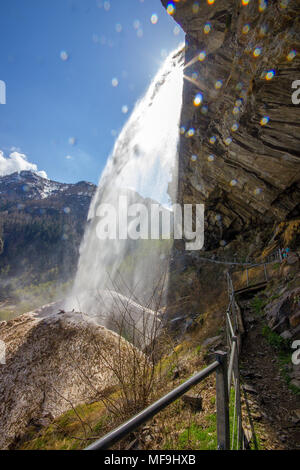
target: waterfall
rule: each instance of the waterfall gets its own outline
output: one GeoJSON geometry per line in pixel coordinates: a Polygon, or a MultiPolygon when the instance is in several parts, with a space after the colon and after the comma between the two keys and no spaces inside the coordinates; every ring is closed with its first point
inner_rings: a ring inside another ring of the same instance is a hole
{"type": "Polygon", "coordinates": [[[117,208],[121,196],[126,197],[128,205],[139,203],[148,207],[153,203],[159,203],[161,211],[167,211],[176,196],[178,161],[179,124],[182,104],[183,72],[183,54],[181,49],[170,54],[153,80],[144,96],[137,102],[132,113],[117,139],[112,153],[103,172],[89,211],[87,226],[81,247],[78,268],[72,292],[65,308],[83,312],[93,318],[99,323],[114,329],[109,322],[111,311],[124,308],[124,304],[129,305],[136,320],[141,311],[155,310],[157,298],[162,305],[166,291],[169,256],[173,240],[151,239],[136,240],[128,239],[99,239],[97,228],[99,221],[99,208],[105,203],[117,208]]]}

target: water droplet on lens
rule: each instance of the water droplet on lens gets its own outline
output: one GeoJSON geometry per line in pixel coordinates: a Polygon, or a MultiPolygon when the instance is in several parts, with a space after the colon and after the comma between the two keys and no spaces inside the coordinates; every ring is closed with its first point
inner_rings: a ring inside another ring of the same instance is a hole
{"type": "Polygon", "coordinates": [[[157,24],[158,20],[158,16],[155,12],[153,15],[152,13],[151,19],[151,23],[153,24],[157,24]]]}
{"type": "Polygon", "coordinates": [[[199,93],[195,96],[194,100],[194,104],[195,106],[199,106],[202,103],[203,97],[201,93],[199,93]]]}
{"type": "Polygon", "coordinates": [[[60,56],[61,60],[63,61],[67,61],[69,58],[69,56],[67,52],[65,51],[61,51],[60,56]]]}

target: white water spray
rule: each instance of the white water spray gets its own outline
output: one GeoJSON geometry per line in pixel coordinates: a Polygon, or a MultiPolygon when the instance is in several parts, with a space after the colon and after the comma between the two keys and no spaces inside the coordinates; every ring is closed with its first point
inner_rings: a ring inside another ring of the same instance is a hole
{"type": "Polygon", "coordinates": [[[172,241],[158,240],[99,240],[96,229],[98,221],[97,210],[102,203],[109,203],[117,207],[119,196],[126,194],[129,204],[138,203],[149,204],[154,201],[167,208],[171,203],[170,192],[175,199],[176,193],[170,187],[177,188],[179,123],[182,104],[183,73],[182,68],[183,57],[182,52],[178,51],[168,57],[152,82],[144,97],[138,102],[118,138],[100,180],[97,192],[91,204],[85,236],[81,246],[79,264],[72,294],[65,308],[83,312],[92,317],[96,318],[98,322],[107,326],[112,302],[116,302],[115,293],[118,292],[118,309],[122,308],[124,302],[135,310],[134,316],[139,314],[139,304],[153,309],[154,291],[161,296],[162,286],[158,287],[160,280],[165,277],[172,241]]]}

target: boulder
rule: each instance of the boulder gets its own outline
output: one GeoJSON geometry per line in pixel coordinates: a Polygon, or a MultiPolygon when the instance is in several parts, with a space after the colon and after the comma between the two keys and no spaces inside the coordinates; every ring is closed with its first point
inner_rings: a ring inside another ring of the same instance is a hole
{"type": "Polygon", "coordinates": [[[202,398],[201,396],[191,395],[185,395],[182,397],[182,401],[187,405],[194,411],[202,411],[202,398]]]}

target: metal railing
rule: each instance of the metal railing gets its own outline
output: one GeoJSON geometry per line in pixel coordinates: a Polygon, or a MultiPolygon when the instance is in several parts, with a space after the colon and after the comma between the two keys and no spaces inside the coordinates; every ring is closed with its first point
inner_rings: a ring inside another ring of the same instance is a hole
{"type": "Polygon", "coordinates": [[[228,257],[221,258],[205,256],[197,256],[197,260],[199,260],[213,263],[226,265],[233,266],[244,266],[249,268],[263,265],[267,265],[273,263],[278,260],[282,261],[281,249],[278,249],[262,261],[258,262],[254,259],[249,259],[247,262],[241,259],[237,259],[235,256],[233,259],[226,258],[228,257]]]}
{"type": "Polygon", "coordinates": [[[215,352],[215,361],[203,370],[195,374],[189,379],[132,418],[86,448],[86,450],[106,450],[137,429],[191,389],[213,373],[216,372],[216,393],[217,437],[218,449],[222,450],[237,449],[244,449],[244,434],[242,424],[241,397],[240,390],[239,362],[240,340],[241,332],[238,306],[235,299],[233,283],[230,274],[227,272],[227,279],[229,300],[229,304],[226,314],[226,332],[228,349],[230,352],[229,361],[227,361],[227,353],[221,351],[215,352]],[[232,431],[230,434],[229,407],[230,396],[232,388],[234,391],[234,403],[232,425],[232,431]]]}
{"type": "Polygon", "coordinates": [[[107,449],[131,433],[183,395],[193,387],[215,372],[216,374],[216,396],[217,418],[217,435],[218,449],[227,450],[230,448],[229,402],[228,387],[227,353],[219,351],[215,353],[215,361],[203,370],[193,376],[185,382],[164,396],[144,410],[120,426],[86,448],[86,450],[103,450],[107,449]]]}

